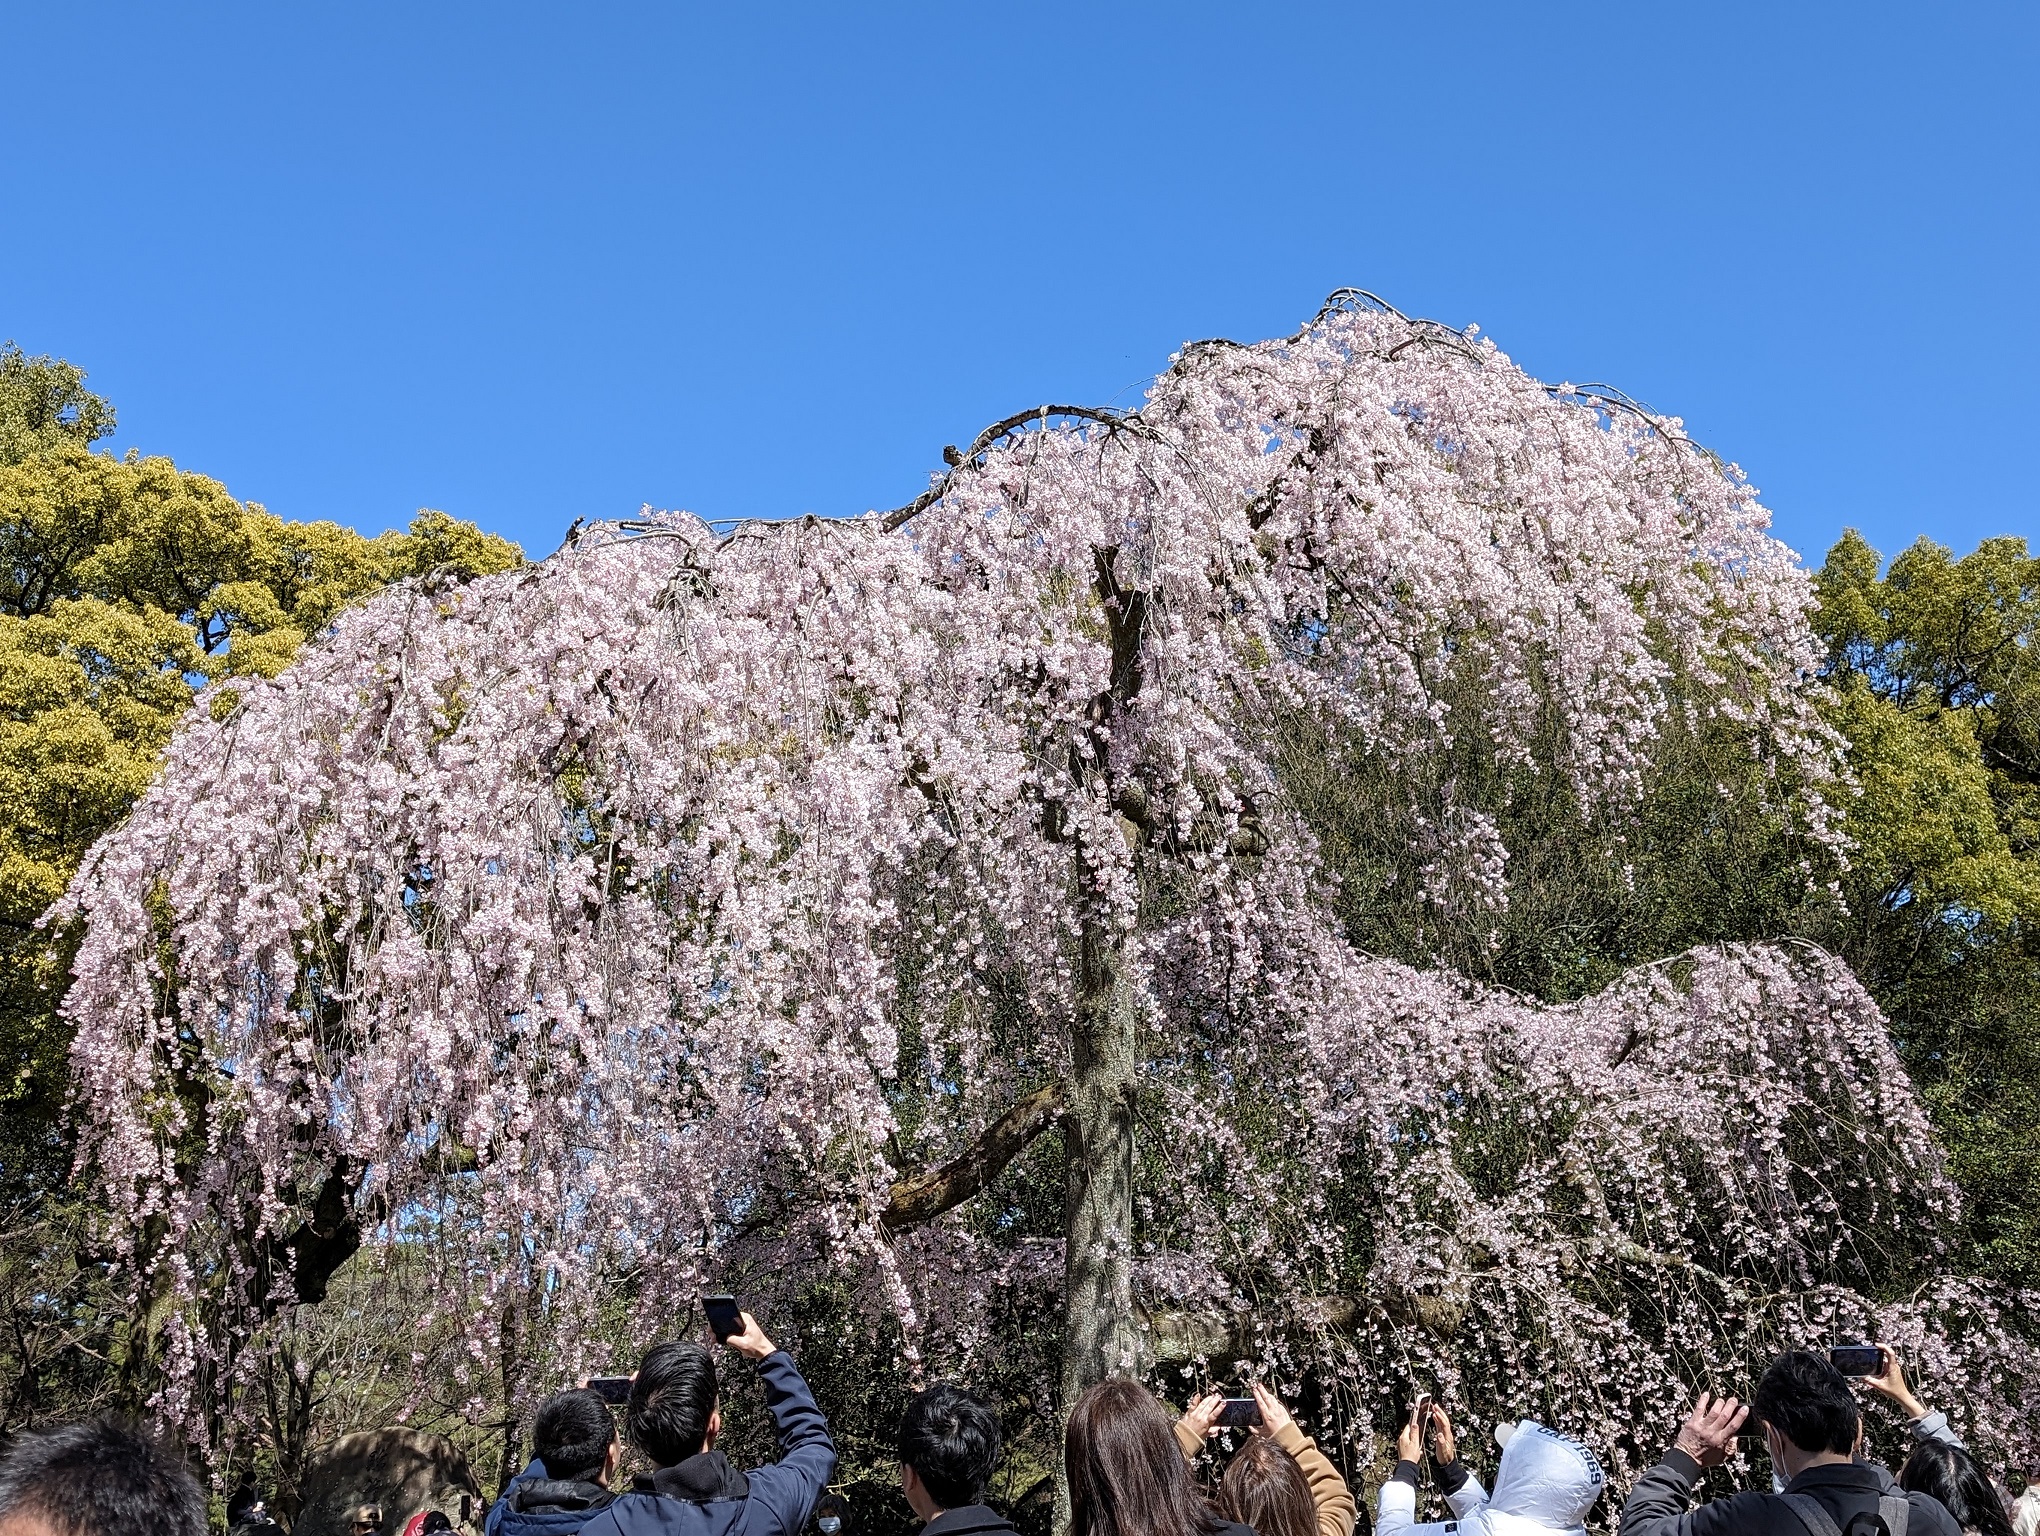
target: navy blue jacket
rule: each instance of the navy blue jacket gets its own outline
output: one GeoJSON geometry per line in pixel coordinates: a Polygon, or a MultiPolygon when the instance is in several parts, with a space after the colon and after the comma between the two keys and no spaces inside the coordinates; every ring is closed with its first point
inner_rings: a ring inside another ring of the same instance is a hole
{"type": "Polygon", "coordinates": [[[730,1467],[721,1452],[709,1451],[635,1481],[634,1487],[581,1526],[582,1536],[798,1536],[837,1466],[836,1452],[824,1418],[790,1356],[777,1350],[760,1362],[759,1372],[780,1445],[781,1460],[747,1475],[730,1467]]]}
{"type": "Polygon", "coordinates": [[[484,1526],[485,1536],[576,1536],[590,1519],[615,1498],[607,1489],[595,1483],[550,1480],[542,1462],[535,1459],[509,1486],[488,1513],[484,1526]]]}

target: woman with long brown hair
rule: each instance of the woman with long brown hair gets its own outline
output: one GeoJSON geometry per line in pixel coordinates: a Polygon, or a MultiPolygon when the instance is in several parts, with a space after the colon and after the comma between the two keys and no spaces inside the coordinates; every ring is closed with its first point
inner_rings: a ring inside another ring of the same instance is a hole
{"type": "Polygon", "coordinates": [[[1218,1514],[1197,1491],[1164,1407],[1142,1384],[1125,1378],[1112,1378],[1093,1387],[1080,1397],[1071,1413],[1065,1436],[1065,1463],[1071,1503],[1071,1536],[1253,1536],[1247,1528],[1218,1514]]]}
{"type": "MultiPolygon", "coordinates": [[[[1250,1387],[1259,1411],[1259,1423],[1226,1467],[1215,1501],[1221,1515],[1251,1528],[1259,1536],[1354,1536],[1357,1510],[1353,1494],[1337,1469],[1300,1427],[1276,1394],[1258,1381],[1250,1387]]],[[[1214,1393],[1191,1404],[1175,1427],[1177,1442],[1186,1459],[1194,1459],[1214,1429],[1225,1398],[1214,1393]]]]}

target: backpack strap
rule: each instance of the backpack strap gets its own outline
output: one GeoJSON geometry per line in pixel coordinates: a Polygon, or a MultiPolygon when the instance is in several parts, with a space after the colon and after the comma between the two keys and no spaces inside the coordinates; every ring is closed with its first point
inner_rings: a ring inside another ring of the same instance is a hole
{"type": "Polygon", "coordinates": [[[1903,1492],[1895,1491],[1881,1495],[1879,1501],[1879,1512],[1889,1536],[1907,1536],[1910,1508],[1909,1499],[1903,1492]]]}
{"type": "Polygon", "coordinates": [[[1777,1495],[1793,1512],[1811,1536],[1842,1536],[1841,1530],[1825,1506],[1809,1495],[1785,1493],[1777,1495]]]}

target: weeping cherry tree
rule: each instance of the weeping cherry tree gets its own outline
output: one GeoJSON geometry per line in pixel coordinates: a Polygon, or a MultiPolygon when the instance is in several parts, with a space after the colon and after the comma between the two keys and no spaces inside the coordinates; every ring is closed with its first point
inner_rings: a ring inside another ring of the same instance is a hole
{"type": "Polygon", "coordinates": [[[1809,584],[1739,474],[1611,391],[1539,384],[1489,344],[1347,293],[1287,340],[1186,346],[1133,413],[1049,406],[988,428],[913,505],[888,515],[720,528],[681,514],[586,528],[540,566],[451,588],[416,580],[349,612],[286,673],[184,723],[159,788],[88,857],[61,912],[83,924],[71,993],[77,1105],[135,1291],[134,1342],[162,1408],[208,1434],[278,1312],[319,1299],[340,1263],[430,1248],[418,1306],[469,1331],[477,1371],[520,1339],[573,1366],[618,1307],[643,1338],[733,1275],[764,1303],[824,1267],[842,1281],[846,1325],[889,1331],[910,1367],[969,1372],[1017,1313],[1059,1317],[1057,1402],[1110,1373],[1250,1358],[1314,1390],[1355,1443],[1413,1382],[1568,1425],[1629,1465],[1660,1442],[1689,1382],[1736,1381],[1771,1343],[1865,1331],[1912,1346],[1984,1444],[2013,1443],[2040,1403],[2012,1300],[1944,1272],[1939,1237],[1957,1200],[1876,1008],[1842,965],[1811,947],[1725,947],[1654,959],[1594,998],[1557,1007],[1355,952],[1330,910],[1331,878],[1277,768],[1299,738],[1388,776],[1421,856],[1402,901],[1477,913],[1506,903],[1510,847],[1442,767],[1469,740],[1616,819],[1638,798],[1657,742],[1703,716],[1765,768],[1773,813],[1835,851],[1836,744],[1815,714],[1809,584]],[[1020,1190],[1059,1160],[1057,1194],[1020,1190]]]}

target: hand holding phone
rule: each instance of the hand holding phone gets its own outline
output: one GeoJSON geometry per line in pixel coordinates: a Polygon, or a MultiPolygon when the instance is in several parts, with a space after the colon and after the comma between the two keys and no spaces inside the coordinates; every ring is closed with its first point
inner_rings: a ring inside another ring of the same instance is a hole
{"type": "Polygon", "coordinates": [[[1220,1393],[1207,1393],[1195,1399],[1186,1407],[1182,1420],[1201,1441],[1215,1433],[1218,1426],[1217,1419],[1225,1400],[1220,1393]]]}
{"type": "Polygon", "coordinates": [[[1931,1410],[1911,1389],[1896,1351],[1885,1347],[1880,1349],[1881,1360],[1877,1369],[1861,1378],[1863,1387],[1890,1399],[1908,1418],[1917,1421],[1925,1418],[1931,1410]]]}
{"type": "Polygon", "coordinates": [[[1398,1435],[1396,1446],[1398,1460],[1417,1464],[1423,1458],[1426,1421],[1431,1400],[1429,1394],[1420,1394],[1412,1404],[1407,1418],[1398,1435]]]}
{"type": "Polygon", "coordinates": [[[1251,1428],[1261,1423],[1261,1412],[1254,1397],[1239,1398],[1227,1396],[1223,1401],[1215,1421],[1216,1427],[1229,1428],[1251,1428]]]}
{"type": "Polygon", "coordinates": [[[1433,1456],[1439,1466],[1449,1466],[1457,1462],[1458,1457],[1455,1431],[1448,1415],[1441,1405],[1433,1399],[1425,1402],[1425,1415],[1428,1425],[1433,1456]]]}
{"type": "Polygon", "coordinates": [[[1261,1432],[1271,1435],[1279,1435],[1285,1428],[1294,1426],[1294,1419],[1286,1406],[1272,1389],[1260,1380],[1250,1384],[1252,1393],[1259,1410],[1259,1422],[1257,1427],[1261,1432]]]}
{"type": "Polygon", "coordinates": [[[1884,1351],[1876,1345],[1848,1345],[1831,1348],[1828,1353],[1830,1362],[1836,1371],[1845,1377],[1862,1378],[1880,1376],[1883,1371],[1884,1351]]]}
{"type": "Polygon", "coordinates": [[[757,1323],[754,1317],[738,1307],[734,1297],[726,1293],[702,1297],[704,1310],[717,1341],[737,1353],[753,1360],[762,1361],[778,1348],[757,1323]]]}
{"type": "Polygon", "coordinates": [[[594,1393],[606,1403],[616,1405],[628,1403],[634,1379],[633,1375],[608,1375],[588,1378],[585,1388],[594,1393]]]}
{"type": "Polygon", "coordinates": [[[726,1343],[733,1337],[743,1332],[743,1316],[735,1297],[727,1292],[702,1296],[702,1303],[708,1324],[718,1342],[726,1343]]]}

